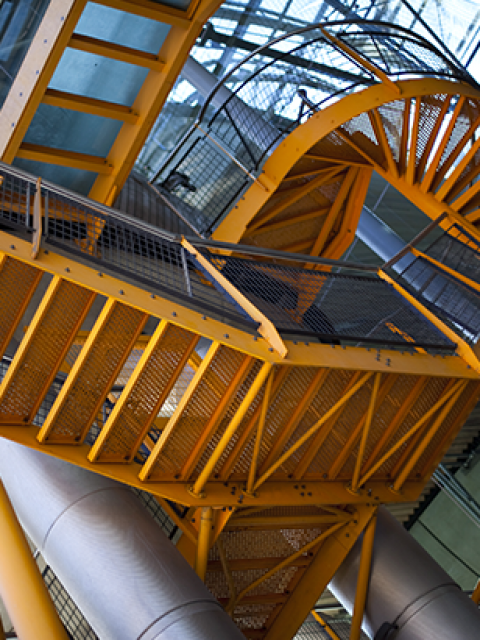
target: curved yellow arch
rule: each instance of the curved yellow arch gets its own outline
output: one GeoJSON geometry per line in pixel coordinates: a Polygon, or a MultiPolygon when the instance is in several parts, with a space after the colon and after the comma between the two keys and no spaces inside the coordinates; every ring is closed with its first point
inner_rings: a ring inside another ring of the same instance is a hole
{"type": "Polygon", "coordinates": [[[379,84],[349,95],[314,115],[282,141],[265,163],[262,174],[213,233],[213,239],[255,245],[333,258],[339,258],[353,239],[372,171],[376,171],[434,220],[446,210],[453,216],[461,215],[471,222],[480,221],[480,183],[476,182],[480,167],[480,144],[474,142],[480,123],[480,92],[467,84],[445,80],[426,78],[398,82],[400,94],[394,93],[389,85],[379,84]]]}

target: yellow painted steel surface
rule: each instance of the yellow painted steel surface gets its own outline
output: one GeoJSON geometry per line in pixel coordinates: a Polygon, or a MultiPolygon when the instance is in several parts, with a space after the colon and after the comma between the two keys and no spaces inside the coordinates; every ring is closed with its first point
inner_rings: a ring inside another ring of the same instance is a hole
{"type": "Polygon", "coordinates": [[[197,566],[209,587],[230,612],[248,638],[289,639],[301,623],[380,503],[410,501],[417,497],[480,395],[480,375],[457,355],[431,356],[422,349],[406,352],[284,341],[289,355],[283,359],[263,338],[210,317],[91,268],[87,252],[80,263],[42,248],[33,260],[30,243],[1,231],[0,236],[0,289],[8,302],[0,312],[0,346],[14,357],[2,363],[6,370],[0,388],[0,435],[153,493],[184,532],[180,548],[197,566]],[[196,351],[200,339],[210,339],[208,350],[196,351]],[[187,508],[183,519],[171,506],[171,502],[187,508]]]}
{"type": "MultiPolygon", "coordinates": [[[[3,485],[0,481],[0,534],[2,542],[0,557],[0,594],[15,628],[15,635],[25,640],[67,640],[67,634],[59,618],[23,531],[3,485]]],[[[3,628],[0,620],[0,638],[3,634],[3,628]]]]}
{"type": "Polygon", "coordinates": [[[272,153],[263,166],[263,174],[271,187],[267,192],[255,182],[212,234],[215,239],[338,259],[353,239],[372,171],[376,171],[431,218],[436,219],[445,211],[474,225],[480,221],[480,202],[478,176],[480,171],[478,133],[480,125],[480,96],[478,90],[466,84],[435,79],[417,79],[398,81],[399,95],[383,83],[345,97],[337,103],[312,115],[309,120],[295,129],[272,153]]]}

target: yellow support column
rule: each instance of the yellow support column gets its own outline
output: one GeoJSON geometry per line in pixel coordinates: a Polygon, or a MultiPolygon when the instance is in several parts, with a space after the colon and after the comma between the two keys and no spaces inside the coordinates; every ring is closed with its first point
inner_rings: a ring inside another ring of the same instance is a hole
{"type": "Polygon", "coordinates": [[[2,542],[0,554],[0,594],[6,607],[17,634],[23,640],[67,640],[67,635],[49,595],[39,570],[33,557],[27,541],[2,483],[0,481],[0,538],[2,542]]]}
{"type": "Polygon", "coordinates": [[[205,581],[208,557],[210,546],[211,534],[213,523],[213,511],[212,507],[206,507],[202,509],[201,518],[198,537],[195,567],[195,571],[202,581],[205,581]]]}
{"type": "Polygon", "coordinates": [[[365,530],[362,547],[354,606],[354,610],[351,627],[350,636],[350,640],[360,640],[361,628],[368,591],[371,564],[376,523],[376,513],[368,523],[365,530]]]}

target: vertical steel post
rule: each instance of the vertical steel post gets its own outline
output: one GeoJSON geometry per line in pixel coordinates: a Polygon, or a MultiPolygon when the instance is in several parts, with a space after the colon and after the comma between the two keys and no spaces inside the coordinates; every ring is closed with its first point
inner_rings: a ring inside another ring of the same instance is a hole
{"type": "Polygon", "coordinates": [[[199,530],[197,546],[197,550],[195,566],[195,570],[197,574],[204,583],[205,580],[208,557],[210,546],[211,534],[213,522],[213,511],[212,507],[202,508],[200,525],[199,530]]]}
{"type": "Polygon", "coordinates": [[[0,480],[0,538],[2,542],[0,554],[0,593],[18,636],[24,640],[67,640],[67,635],[49,595],[39,570],[33,557],[22,529],[18,521],[2,482],[0,480]]]}
{"type": "Polygon", "coordinates": [[[371,564],[377,516],[376,512],[367,525],[364,533],[357,584],[354,607],[354,611],[351,625],[350,640],[360,640],[361,628],[368,591],[371,564]]]}

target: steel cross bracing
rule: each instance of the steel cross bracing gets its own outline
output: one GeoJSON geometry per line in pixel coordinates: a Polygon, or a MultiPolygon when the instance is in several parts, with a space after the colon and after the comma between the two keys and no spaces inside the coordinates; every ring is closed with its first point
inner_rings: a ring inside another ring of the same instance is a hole
{"type": "MultiPolygon", "coordinates": [[[[398,350],[347,345],[341,332],[327,342],[282,339],[287,353],[280,354],[256,331],[257,325],[235,325],[220,314],[206,313],[205,301],[171,297],[166,286],[146,287],[135,274],[142,260],[141,242],[129,233],[126,218],[82,200],[3,168],[0,291],[5,304],[0,313],[0,346],[4,372],[0,390],[0,435],[152,493],[184,534],[178,546],[249,638],[291,638],[363,529],[368,525],[380,503],[415,500],[480,396],[480,365],[472,349],[443,324],[429,325],[419,316],[409,330],[428,325],[460,354],[417,346],[398,319],[395,333],[405,345],[398,350]],[[116,242],[116,261],[100,260],[106,229],[110,251],[116,242]],[[130,277],[124,279],[121,264],[129,265],[130,277]]],[[[226,270],[211,253],[208,263],[218,267],[200,272],[214,278],[226,270]]],[[[229,269],[231,298],[253,285],[234,286],[229,269]]],[[[265,286],[267,261],[253,275],[265,286]]],[[[420,302],[414,301],[419,312],[429,315],[420,302]]],[[[345,318],[354,318],[346,305],[345,318]]],[[[299,293],[307,281],[299,279],[299,293]]],[[[208,279],[200,286],[212,289],[208,279]]],[[[398,311],[405,305],[398,296],[398,311]]]]}

